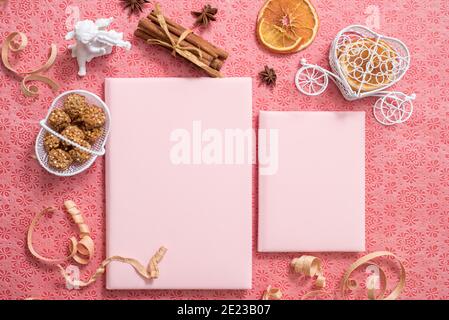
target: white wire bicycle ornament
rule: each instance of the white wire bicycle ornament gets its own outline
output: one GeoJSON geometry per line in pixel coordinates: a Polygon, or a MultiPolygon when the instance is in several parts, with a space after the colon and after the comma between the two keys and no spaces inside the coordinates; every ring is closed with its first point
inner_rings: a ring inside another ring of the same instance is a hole
{"type": "Polygon", "coordinates": [[[329,53],[329,61],[332,72],[317,65],[307,63],[305,59],[301,60],[302,67],[296,72],[295,83],[299,91],[310,96],[317,96],[324,92],[328,85],[330,78],[337,86],[346,100],[351,101],[374,95],[380,98],[374,103],[373,112],[375,119],[386,126],[405,122],[409,119],[413,111],[412,101],[416,98],[415,94],[408,95],[397,91],[386,91],[386,89],[393,85],[403,77],[410,65],[410,57],[408,49],[404,43],[397,39],[383,36],[361,25],[351,25],[341,30],[332,43],[329,53]]]}

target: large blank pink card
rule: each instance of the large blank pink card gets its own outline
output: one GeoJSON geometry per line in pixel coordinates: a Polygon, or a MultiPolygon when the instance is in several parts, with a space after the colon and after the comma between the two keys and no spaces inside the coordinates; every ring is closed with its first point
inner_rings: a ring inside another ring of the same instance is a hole
{"type": "Polygon", "coordinates": [[[251,130],[252,101],[251,78],[211,79],[151,78],[147,79],[105,79],[106,101],[111,110],[111,132],[107,147],[106,174],[107,240],[107,256],[119,255],[136,259],[145,265],[161,245],[168,249],[163,260],[159,263],[160,277],[150,282],[142,278],[128,264],[114,263],[107,266],[107,289],[247,289],[251,287],[252,256],[251,252],[252,170],[250,161],[232,161],[231,157],[225,159],[224,132],[228,129],[251,130]]]}
{"type": "Polygon", "coordinates": [[[259,251],[268,252],[365,251],[365,223],[364,219],[365,201],[365,112],[270,112],[260,111],[259,127],[272,139],[259,139],[259,216],[258,247],[259,251]],[[272,168],[267,171],[268,163],[272,168]]]}

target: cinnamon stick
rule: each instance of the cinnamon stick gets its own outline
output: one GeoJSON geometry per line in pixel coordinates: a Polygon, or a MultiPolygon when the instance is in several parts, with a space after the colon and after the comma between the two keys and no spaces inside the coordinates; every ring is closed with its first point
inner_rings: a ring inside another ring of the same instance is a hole
{"type": "MultiPolygon", "coordinates": [[[[190,33],[186,38],[187,41],[193,45],[198,47],[205,51],[209,54],[217,58],[217,57],[224,60],[228,58],[229,54],[224,50],[212,44],[194,33],[190,33]]],[[[169,31],[175,35],[180,36],[186,29],[172,20],[164,16],[164,18],[168,26],[169,31]]],[[[148,16],[149,19],[158,24],[159,24],[156,16],[153,10],[148,16]]]]}
{"type": "MultiPolygon", "coordinates": [[[[140,19],[138,26],[145,34],[139,33],[135,35],[145,40],[152,38],[160,39],[167,42],[171,42],[161,27],[147,19],[140,19]]],[[[206,52],[201,50],[201,57],[197,51],[192,51],[192,53],[196,55],[202,62],[216,70],[220,70],[223,64],[223,62],[215,58],[206,52]]],[[[184,40],[180,42],[180,45],[192,47],[192,44],[184,40]]],[[[178,41],[179,37],[175,35],[171,35],[174,41],[178,41]]]]}
{"type": "MultiPolygon", "coordinates": [[[[147,33],[147,30],[144,30],[140,28],[139,28],[135,30],[134,34],[135,36],[145,40],[152,39],[156,37],[147,33]]],[[[203,66],[198,66],[202,69],[209,75],[213,77],[222,77],[222,76],[219,71],[207,65],[203,66]]],[[[191,56],[196,57],[193,53],[189,52],[180,52],[179,54],[182,56],[186,59],[195,64],[196,64],[193,58],[191,56]]]]}

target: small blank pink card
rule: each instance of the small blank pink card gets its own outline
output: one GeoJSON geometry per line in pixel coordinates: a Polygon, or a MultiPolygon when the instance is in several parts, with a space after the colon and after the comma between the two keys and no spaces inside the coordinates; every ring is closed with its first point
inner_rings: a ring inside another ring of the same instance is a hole
{"type": "MultiPolygon", "coordinates": [[[[278,150],[277,171],[264,175],[259,158],[259,215],[258,250],[264,252],[365,251],[365,223],[364,219],[365,201],[365,112],[278,112],[260,111],[259,129],[278,131],[277,147],[264,148],[273,152],[278,150]]],[[[259,152],[264,141],[259,140],[259,152]]]]}
{"type": "Polygon", "coordinates": [[[159,265],[160,275],[158,279],[149,281],[142,278],[128,264],[114,263],[107,266],[107,289],[247,289],[251,287],[252,264],[251,242],[252,238],[252,163],[225,164],[221,161],[224,156],[218,149],[209,147],[213,138],[216,143],[222,143],[221,135],[227,128],[247,130],[252,128],[252,83],[250,78],[211,79],[207,78],[188,79],[182,78],[151,78],[147,79],[106,79],[106,101],[111,110],[111,133],[108,141],[106,167],[107,245],[107,256],[119,255],[137,259],[145,265],[160,246],[165,246],[168,250],[159,265]]]}

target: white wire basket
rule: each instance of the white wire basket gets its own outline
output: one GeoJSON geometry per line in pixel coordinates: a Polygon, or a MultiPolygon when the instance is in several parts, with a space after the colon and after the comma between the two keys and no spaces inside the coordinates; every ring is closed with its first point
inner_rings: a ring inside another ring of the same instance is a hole
{"type": "Polygon", "coordinates": [[[109,132],[110,118],[110,113],[108,108],[101,98],[91,92],[83,90],[73,90],[64,92],[54,99],[49,109],[45,119],[41,120],[40,123],[41,128],[36,138],[35,149],[37,159],[42,167],[50,173],[59,176],[72,176],[80,173],[89,168],[93,164],[97,157],[105,154],[105,146],[109,132]],[[62,109],[65,97],[70,94],[78,94],[84,96],[89,104],[92,104],[102,108],[106,116],[106,119],[103,132],[90,149],[80,145],[73,141],[67,138],[51,128],[48,123],[48,119],[51,113],[55,109],[62,109]],[[52,134],[61,140],[92,155],[90,157],[85,163],[72,163],[67,170],[58,170],[48,165],[48,153],[44,147],[44,138],[47,132],[52,134]]]}
{"type": "Polygon", "coordinates": [[[320,95],[327,88],[330,78],[337,86],[346,100],[351,101],[370,96],[375,96],[379,97],[372,110],[377,121],[385,125],[391,125],[408,121],[413,111],[412,100],[416,99],[414,94],[408,95],[395,91],[385,91],[396,83],[404,76],[410,65],[410,56],[409,51],[405,44],[397,39],[381,35],[364,26],[352,25],[341,30],[337,35],[332,43],[329,53],[329,61],[332,72],[317,65],[307,63],[303,58],[301,61],[302,67],[296,72],[295,83],[299,91],[306,95],[315,96],[320,95]]]}

